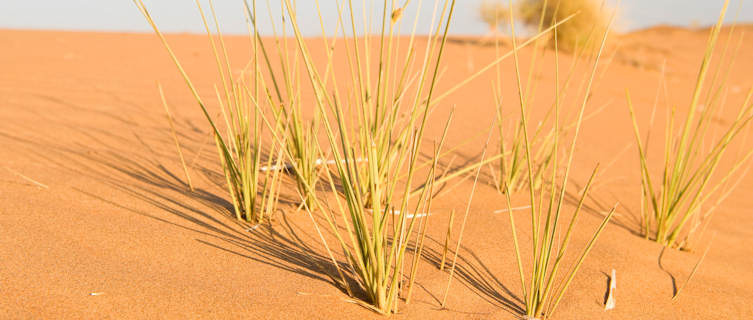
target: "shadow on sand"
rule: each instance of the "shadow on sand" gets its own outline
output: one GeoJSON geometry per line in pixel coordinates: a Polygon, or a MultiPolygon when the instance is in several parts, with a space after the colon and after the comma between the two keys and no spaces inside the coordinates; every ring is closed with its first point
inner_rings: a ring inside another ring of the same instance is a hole
{"type": "MultiPolygon", "coordinates": [[[[26,111],[36,114],[45,121],[45,126],[75,133],[72,141],[62,141],[31,129],[27,124],[11,123],[0,131],[0,139],[19,147],[36,161],[42,161],[76,176],[85,177],[94,183],[91,188],[71,187],[74,191],[112,206],[178,228],[193,232],[204,237],[195,240],[201,244],[260,263],[328,283],[343,290],[331,259],[320,252],[324,249],[311,247],[311,243],[319,244],[317,238],[302,231],[311,229],[295,225],[283,212],[275,215],[275,219],[256,226],[252,226],[234,219],[231,204],[225,199],[225,179],[216,163],[210,139],[189,120],[178,118],[178,136],[190,162],[194,174],[198,173],[207,183],[191,192],[181,177],[162,163],[179,163],[167,125],[158,114],[143,112],[120,112],[116,114],[79,105],[53,97],[37,96],[46,103],[68,109],[73,117],[93,119],[89,124],[73,124],[63,118],[57,119],[33,108],[26,111]],[[154,208],[156,212],[149,212],[123,198],[138,200],[154,208]],[[126,197],[109,197],[99,190],[116,190],[126,197]]],[[[513,294],[499,279],[494,276],[473,251],[464,247],[465,254],[459,255],[455,279],[490,303],[512,314],[523,314],[522,300],[513,294]]],[[[368,300],[363,291],[355,291],[360,287],[341,256],[338,263],[346,275],[357,299],[368,300]]],[[[426,248],[423,256],[432,266],[439,267],[438,252],[426,248]]],[[[450,172],[472,162],[472,156],[461,156],[463,163],[453,166],[449,163],[442,163],[450,172]]],[[[281,207],[295,208],[299,201],[289,196],[281,198],[281,207]]],[[[463,314],[463,310],[451,310],[463,314]]]]}

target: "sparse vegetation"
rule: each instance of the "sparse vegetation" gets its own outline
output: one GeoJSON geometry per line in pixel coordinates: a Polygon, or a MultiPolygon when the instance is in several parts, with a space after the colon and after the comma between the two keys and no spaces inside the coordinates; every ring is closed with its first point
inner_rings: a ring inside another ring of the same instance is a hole
{"type": "MultiPolygon", "coordinates": [[[[552,164],[543,174],[551,178],[537,190],[535,179],[536,170],[532,153],[533,141],[529,135],[528,114],[528,103],[522,82],[517,50],[514,50],[516,79],[520,110],[522,138],[525,157],[532,232],[531,236],[532,248],[530,259],[533,263],[531,271],[527,274],[524,270],[524,259],[520,251],[518,235],[512,207],[510,185],[504,185],[506,199],[512,231],[513,240],[525,305],[525,316],[530,319],[550,318],[561,300],[578,270],[599,236],[614,214],[614,208],[608,213],[563,279],[558,279],[558,273],[569,246],[574,226],[597,173],[595,169],[582,191],[579,199],[566,230],[563,231],[560,223],[563,213],[565,196],[578,137],[599,61],[608,33],[608,28],[604,33],[590,73],[589,79],[574,127],[575,131],[568,153],[568,157],[560,184],[557,184],[559,169],[557,158],[560,145],[560,120],[561,100],[557,38],[558,34],[555,30],[555,91],[556,100],[554,108],[553,127],[552,164]]],[[[516,47],[514,19],[510,18],[511,24],[513,47],[516,47]]]]}
{"type": "MultiPolygon", "coordinates": [[[[350,1],[338,5],[336,35],[331,38],[322,30],[324,64],[315,57],[299,26],[296,1],[282,0],[282,30],[273,29],[273,48],[260,37],[256,1],[244,2],[253,55],[249,64],[240,74],[234,73],[211,1],[213,27],[197,2],[214,56],[220,81],[214,90],[222,118],[212,117],[203,99],[141,1],[134,0],[168,51],[212,129],[236,219],[257,225],[276,212],[285,172],[293,172],[303,211],[308,215],[338,275],[328,275],[351,296],[361,291],[367,300],[358,303],[383,315],[398,313],[401,300],[409,304],[418,274],[435,186],[475,170],[472,200],[483,165],[499,162],[497,189],[505,195],[526,317],[530,319],[551,318],[584,261],[615,212],[615,207],[607,213],[579,254],[568,258],[575,226],[599,169],[594,169],[583,189],[578,192],[575,209],[568,216],[565,202],[577,142],[597,70],[615,15],[595,0],[568,1],[546,0],[523,0],[512,10],[500,3],[484,1],[480,10],[483,21],[496,31],[502,22],[510,22],[513,51],[501,55],[498,41],[495,61],[441,93],[437,91],[448,34],[456,7],[456,0],[435,1],[431,32],[424,48],[416,43],[417,15],[405,49],[400,32],[407,4],[384,1],[377,35],[355,18],[372,16],[375,12],[358,13],[350,1]],[[480,161],[439,177],[437,170],[454,112],[444,122],[444,131],[437,140],[429,142],[425,134],[432,108],[451,93],[497,65],[497,80],[493,88],[500,141],[497,155],[486,157],[489,137],[480,161]],[[531,85],[543,35],[550,31],[554,48],[555,100],[546,116],[535,126],[530,126],[530,110],[535,94],[531,85]],[[574,121],[563,121],[562,109],[570,78],[560,82],[559,51],[563,47],[575,52],[575,60],[593,49],[593,65],[574,121]],[[513,56],[519,111],[510,135],[503,125],[501,74],[498,63],[513,56]],[[513,213],[512,193],[526,188],[531,226],[531,256],[524,257],[513,213]],[[520,12],[523,23],[538,26],[538,33],[522,44],[516,42],[514,12],[520,12]],[[527,84],[522,80],[518,49],[535,43],[527,84]],[[334,237],[343,261],[339,261],[326,239],[334,237]],[[347,64],[348,72],[343,75],[333,71],[335,63],[347,64]],[[430,144],[433,148],[428,161],[421,162],[420,155],[430,144]],[[317,184],[328,186],[328,195],[317,197],[317,184]],[[568,147],[561,141],[565,131],[574,130],[568,147]],[[326,136],[326,153],[317,138],[320,132],[326,136]],[[567,271],[563,271],[566,258],[575,260],[567,271]],[[319,226],[322,218],[330,234],[324,234],[319,226]],[[558,162],[562,147],[566,160],[564,166],[558,162]],[[343,44],[335,50],[335,39],[343,39],[343,44]],[[532,261],[529,271],[524,270],[525,261],[532,261]],[[303,86],[313,89],[305,97],[303,86]],[[310,120],[303,114],[312,109],[310,120]]],[[[709,152],[701,148],[715,110],[719,110],[722,84],[709,96],[698,120],[694,119],[724,13],[711,36],[686,121],[678,136],[674,132],[674,119],[669,117],[665,143],[664,177],[657,190],[651,181],[646,153],[629,94],[628,100],[641,162],[644,232],[666,246],[675,246],[681,236],[687,237],[686,223],[699,213],[701,205],[753,155],[753,151],[746,153],[716,185],[708,184],[730,143],[753,120],[753,89],[731,125],[709,152]]],[[[446,304],[471,206],[469,199],[457,238],[442,306],[446,304]]],[[[438,268],[444,269],[451,246],[454,209],[451,214],[438,268]]],[[[193,188],[161,86],[160,91],[189,188],[193,188]]]]}
{"type": "MultiPolygon", "coordinates": [[[[313,92],[330,147],[336,169],[333,175],[327,174],[332,191],[336,192],[335,177],[339,183],[344,201],[336,197],[337,207],[331,211],[329,205],[320,205],[331,231],[335,234],[344,255],[360,286],[367,293],[372,309],[386,315],[398,311],[398,296],[401,290],[406,249],[415,234],[418,243],[423,237],[415,216],[416,212],[428,212],[432,201],[428,192],[433,184],[437,155],[426,178],[418,181],[427,186],[415,202],[410,203],[411,193],[416,178],[418,154],[424,143],[424,133],[434,92],[438,79],[439,67],[456,1],[444,2],[435,33],[423,57],[416,59],[413,33],[407,51],[409,55],[396,54],[397,43],[395,35],[402,20],[398,13],[404,9],[384,2],[378,56],[373,58],[372,52],[361,52],[362,46],[369,48],[372,42],[368,30],[357,30],[352,4],[344,11],[351,21],[339,15],[340,25],[350,25],[349,30],[343,28],[342,32],[354,37],[345,42],[347,62],[351,67],[350,77],[340,78],[331,73],[322,72],[314,61],[298,27],[296,8],[289,0],[284,1],[313,92]],[[371,66],[365,63],[377,60],[381,67],[374,83],[368,72],[371,66]],[[342,104],[348,104],[357,124],[350,123],[342,104]],[[344,86],[354,95],[342,95],[342,89],[335,84],[344,86]],[[421,66],[418,71],[411,70],[416,63],[421,66]],[[406,170],[404,180],[396,179],[406,170]],[[341,226],[347,231],[343,236],[341,226]],[[356,36],[363,31],[364,37],[356,36]]],[[[416,268],[411,268],[410,284],[414,283],[416,268]]],[[[328,65],[332,63],[332,52],[327,49],[328,65]]],[[[440,152],[442,145],[441,141],[434,152],[440,152]]]]}
{"type": "MultiPolygon", "coordinates": [[[[197,1],[214,55],[222,85],[215,90],[227,133],[223,136],[189,77],[140,0],[135,2],[164,44],[212,128],[237,218],[255,223],[270,215],[277,204],[283,168],[294,171],[303,205],[340,277],[333,277],[349,294],[353,294],[344,271],[335,258],[313,215],[316,208],[321,210],[330,230],[336,237],[352,275],[368,296],[369,308],[384,314],[397,312],[403,282],[406,251],[410,243],[421,249],[428,221],[419,219],[418,212],[430,212],[434,184],[446,181],[489,162],[481,161],[436,180],[436,167],[450,123],[449,118],[439,143],[435,141],[434,155],[429,163],[419,164],[419,153],[424,145],[424,133],[432,107],[449,94],[512,55],[508,53],[441,94],[435,92],[440,75],[440,66],[455,5],[455,0],[434,3],[434,30],[423,53],[418,52],[414,21],[407,48],[403,51],[398,40],[404,7],[384,3],[376,57],[370,49],[374,43],[368,28],[359,31],[352,3],[338,10],[338,33],[344,35],[345,60],[351,72],[343,78],[330,70],[334,64],[334,45],[328,43],[326,31],[322,30],[327,60],[323,67],[315,62],[299,28],[295,5],[287,0],[280,4],[286,15],[281,38],[275,30],[275,42],[283,74],[275,73],[267,48],[259,35],[255,1],[245,5],[253,47],[253,60],[238,77],[232,73],[226,48],[213,7],[212,14],[219,41],[218,45],[201,7],[197,1]],[[323,173],[337,204],[335,208],[317,199],[315,183],[323,173]],[[302,97],[297,66],[303,68],[313,91],[313,97],[302,97]],[[315,104],[315,116],[310,125],[305,125],[302,115],[303,100],[315,104]],[[325,156],[315,137],[320,124],[326,134],[330,149],[325,156]],[[285,30],[286,26],[292,29],[296,49],[289,47],[285,30]],[[370,68],[374,60],[379,62],[378,77],[372,78],[370,68]],[[262,149],[265,129],[272,141],[269,149],[262,149]],[[417,178],[418,170],[429,170],[425,178],[417,178]],[[288,59],[293,50],[297,51],[292,62],[288,59]],[[332,163],[336,169],[333,173],[326,167],[332,163]]],[[[407,292],[403,297],[409,303],[420,257],[419,248],[410,268],[407,292]]],[[[520,46],[524,46],[541,37],[541,33],[520,46]]]]}
{"type": "Polygon", "coordinates": [[[629,93],[627,95],[627,103],[630,110],[640,160],[643,232],[645,236],[669,247],[682,247],[686,240],[697,229],[688,225],[693,219],[700,223],[710,217],[710,213],[702,212],[702,206],[743,167],[744,163],[753,155],[753,151],[737,156],[731,169],[720,178],[715,179],[718,168],[732,142],[749,124],[753,118],[752,89],[748,94],[735,117],[719,137],[714,137],[710,149],[704,149],[712,133],[709,129],[718,112],[723,109],[724,100],[721,96],[726,85],[726,80],[719,81],[720,72],[716,72],[706,99],[702,100],[705,84],[708,78],[714,52],[729,1],[726,1],[716,26],[712,29],[685,120],[676,132],[675,115],[677,111],[674,107],[668,109],[662,166],[662,175],[658,181],[653,177],[648,157],[648,139],[642,140],[635,111],[629,93]]]}
{"type": "MultiPolygon", "coordinates": [[[[201,15],[215,59],[220,79],[220,87],[214,87],[225,127],[225,135],[221,132],[216,120],[212,117],[190,78],[151,17],[142,1],[133,0],[161,40],[187,84],[212,129],[236,218],[256,225],[275,211],[280,190],[281,178],[281,171],[268,169],[283,166],[283,152],[278,151],[284,148],[286,140],[274,141],[265,150],[262,137],[265,126],[261,118],[265,117],[261,103],[267,99],[260,92],[259,88],[264,85],[264,74],[257,64],[252,73],[247,78],[245,73],[236,78],[231,69],[227,51],[213,7],[212,12],[219,39],[219,46],[211,30],[209,23],[199,2],[196,3],[201,15]]],[[[290,121],[276,123],[278,128],[287,128],[290,121]]]]}
{"type": "MultiPolygon", "coordinates": [[[[455,0],[435,3],[435,11],[441,10],[425,51],[418,55],[414,30],[410,35],[406,54],[399,54],[398,30],[404,8],[384,3],[381,30],[375,41],[367,30],[357,30],[352,6],[348,5],[344,15],[350,17],[350,21],[339,14],[339,26],[350,25],[350,30],[343,28],[346,62],[350,67],[350,77],[339,77],[335,74],[320,71],[298,27],[296,8],[287,0],[285,2],[301,56],[314,92],[314,97],[330,147],[336,169],[333,173],[325,172],[332,191],[342,196],[344,201],[336,197],[336,207],[320,205],[331,232],[335,235],[349,266],[361,288],[366,291],[373,310],[385,314],[397,312],[399,296],[408,304],[416,276],[418,256],[414,257],[405,294],[401,296],[406,250],[412,237],[416,248],[422,248],[426,222],[420,228],[416,221],[420,212],[428,214],[433,196],[432,187],[488,163],[485,159],[438,179],[435,178],[437,164],[449,126],[449,119],[438,145],[436,145],[426,178],[417,178],[420,167],[417,155],[424,144],[424,132],[432,106],[453,91],[513,54],[503,55],[481,70],[440,95],[435,92],[439,80],[440,66],[455,5],[455,0]],[[372,66],[366,63],[380,65],[375,83],[369,72],[372,66]],[[374,41],[380,43],[375,53],[360,49],[372,47],[374,41]],[[347,100],[351,114],[347,114],[343,106],[347,100]],[[340,193],[336,192],[336,180],[340,186],[340,193]],[[342,91],[356,94],[342,95],[342,91]],[[384,67],[394,65],[395,69],[384,67]]],[[[327,48],[327,65],[332,65],[333,53],[327,48]]],[[[531,43],[542,36],[538,34],[524,44],[531,43]]],[[[344,278],[342,282],[348,292],[347,282],[344,278]]]]}
{"type": "MultiPolygon", "coordinates": [[[[232,73],[225,44],[219,31],[219,24],[212,8],[215,26],[220,37],[218,46],[200,6],[197,2],[214,52],[221,83],[216,92],[227,133],[224,138],[185,71],[140,1],[135,1],[162,41],[195,97],[213,130],[237,218],[258,224],[276,206],[282,168],[289,168],[295,171],[303,203],[339,275],[338,281],[348,293],[352,294],[346,274],[335,259],[313,216],[313,210],[320,208],[331,231],[336,237],[348,265],[360,288],[366,291],[371,309],[384,314],[397,312],[402,288],[406,251],[413,238],[415,247],[422,248],[428,222],[418,223],[417,213],[430,211],[437,163],[450,122],[446,124],[444,134],[435,149],[427,177],[417,180],[418,154],[424,144],[424,132],[432,106],[447,95],[511,55],[504,55],[456,86],[435,97],[442,56],[456,1],[445,1],[422,59],[416,54],[415,31],[411,33],[406,55],[400,55],[396,34],[402,21],[403,8],[384,3],[378,57],[373,57],[371,51],[362,52],[361,47],[370,48],[372,40],[367,30],[357,30],[353,5],[338,14],[339,33],[353,36],[345,39],[346,61],[351,67],[349,77],[341,78],[331,71],[334,60],[332,46],[325,46],[327,61],[323,72],[313,59],[298,26],[296,6],[286,0],[284,4],[298,52],[291,64],[284,28],[282,39],[275,37],[283,74],[278,76],[272,69],[269,54],[259,36],[255,2],[245,4],[254,51],[253,63],[236,79],[232,73]],[[305,129],[302,118],[299,75],[295,72],[300,62],[315,93],[311,99],[316,105],[314,122],[305,129]],[[337,205],[333,210],[329,203],[321,204],[315,195],[315,185],[320,171],[324,173],[333,193],[344,198],[335,197],[337,205]],[[329,163],[317,143],[315,136],[320,121],[325,131],[336,171],[314,169],[316,165],[329,163]],[[266,162],[262,160],[262,130],[267,128],[273,140],[266,162]],[[370,75],[368,62],[377,60],[381,66],[375,83],[370,75]],[[350,29],[346,28],[343,12],[350,17],[350,29]],[[341,85],[354,94],[341,95],[341,85]],[[348,115],[343,108],[344,103],[350,104],[348,115]],[[290,160],[290,164],[283,164],[283,158],[290,160]],[[421,184],[416,190],[414,181],[421,184]],[[362,31],[364,37],[355,36],[362,31]]],[[[410,268],[405,302],[409,302],[420,259],[420,249],[410,268]]],[[[441,179],[446,181],[464,172],[481,168],[488,160],[483,160],[441,179]]],[[[556,27],[552,26],[522,45],[526,45],[556,27]]],[[[322,30],[322,37],[327,41],[326,31],[322,30]]]]}
{"type": "MultiPolygon", "coordinates": [[[[499,144],[497,188],[501,192],[505,192],[506,188],[515,193],[523,188],[527,182],[525,178],[526,164],[521,118],[514,119],[512,129],[508,128],[503,113],[506,112],[503,104],[501,72],[499,65],[496,66],[496,78],[493,86],[494,102],[496,109],[499,144]]],[[[534,172],[533,176],[534,188],[539,189],[545,177],[544,173],[550,165],[558,165],[553,163],[554,141],[555,136],[563,134],[573,129],[574,125],[572,120],[556,132],[554,127],[546,125],[554,114],[556,105],[563,102],[558,100],[551,103],[544,119],[538,122],[530,137],[531,145],[535,146],[532,160],[534,172]]],[[[536,97],[535,89],[537,85],[535,79],[542,70],[537,70],[537,59],[544,55],[543,39],[539,39],[534,42],[533,50],[531,54],[532,59],[528,71],[524,89],[526,104],[532,105],[536,97]]],[[[564,80],[561,91],[567,92],[571,84],[577,66],[584,54],[584,49],[580,48],[573,53],[573,62],[564,80]]],[[[543,17],[550,8],[543,5],[539,14],[540,18],[536,26],[539,34],[541,34],[545,26],[543,17]]],[[[495,43],[495,48],[498,56],[500,52],[499,43],[495,43]]],[[[569,22],[555,28],[557,30],[571,23],[569,22]]],[[[573,18],[578,15],[566,17],[573,18]]],[[[601,111],[597,110],[593,114],[601,111]]]]}

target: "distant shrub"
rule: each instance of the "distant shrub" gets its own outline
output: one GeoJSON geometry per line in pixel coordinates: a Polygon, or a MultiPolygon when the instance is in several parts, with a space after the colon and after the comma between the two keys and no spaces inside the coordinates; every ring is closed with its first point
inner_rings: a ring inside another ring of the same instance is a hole
{"type": "Polygon", "coordinates": [[[603,34],[608,29],[614,9],[610,8],[601,0],[521,0],[518,5],[517,16],[525,23],[532,26],[548,26],[563,20],[571,15],[576,14],[571,20],[557,28],[556,34],[559,47],[566,50],[575,50],[581,48],[591,48],[595,49],[598,45],[599,35],[603,34]]]}
{"type": "Polygon", "coordinates": [[[508,21],[509,15],[509,8],[502,1],[498,1],[484,0],[479,8],[480,16],[483,22],[487,24],[492,32],[496,32],[502,25],[508,21]]]}

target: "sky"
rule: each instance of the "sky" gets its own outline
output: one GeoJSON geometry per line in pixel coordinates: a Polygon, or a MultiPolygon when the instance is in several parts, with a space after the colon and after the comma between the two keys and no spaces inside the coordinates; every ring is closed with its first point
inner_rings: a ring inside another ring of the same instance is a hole
{"type": "MultiPolygon", "coordinates": [[[[150,28],[131,0],[0,0],[0,28],[25,29],[82,30],[107,31],[148,32],[150,28]]],[[[724,0],[622,0],[620,27],[623,31],[635,30],[659,24],[687,26],[694,25],[712,25],[716,20],[724,0]]],[[[193,0],[143,0],[162,31],[203,33],[203,25],[193,0]]],[[[478,10],[483,0],[458,0],[451,33],[469,35],[487,33],[488,27],[480,20],[478,10]]],[[[224,32],[230,34],[239,34],[247,31],[243,10],[243,0],[213,0],[224,32]]],[[[298,0],[299,24],[306,36],[319,35],[321,29],[314,5],[314,0],[298,0]]],[[[418,0],[413,0],[403,16],[412,18],[402,28],[408,31],[412,26],[413,17],[420,11],[417,33],[427,33],[431,24],[434,0],[423,0],[422,8],[417,8],[418,0]]],[[[735,15],[739,14],[737,21],[753,23],[753,0],[732,0],[727,21],[733,21],[735,15]]],[[[326,30],[334,30],[337,13],[337,0],[320,0],[326,30]]],[[[261,4],[259,11],[261,29],[266,35],[271,33],[271,20],[261,4]]],[[[270,2],[275,8],[272,14],[275,18],[280,16],[279,0],[256,0],[260,3],[270,2]]],[[[383,2],[379,0],[355,0],[377,7],[383,2]]],[[[201,0],[206,9],[208,4],[207,0],[201,0]]],[[[608,0],[612,5],[618,0],[608,0]]]]}

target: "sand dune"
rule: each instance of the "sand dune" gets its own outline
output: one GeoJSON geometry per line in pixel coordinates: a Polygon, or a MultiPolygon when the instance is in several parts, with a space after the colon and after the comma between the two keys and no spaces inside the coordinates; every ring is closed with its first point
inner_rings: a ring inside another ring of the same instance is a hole
{"type": "MultiPolygon", "coordinates": [[[[0,318],[223,318],[382,318],[353,302],[328,277],[332,270],[306,216],[295,212],[295,197],[283,196],[284,214],[276,215],[273,222],[248,231],[234,220],[208,126],[158,40],[152,34],[98,33],[0,30],[0,214],[0,318]],[[187,192],[155,82],[164,86],[197,190],[187,192]]],[[[642,123],[648,121],[665,60],[670,101],[685,112],[708,32],[664,27],[618,36],[602,62],[588,111],[607,106],[584,123],[574,167],[571,193],[582,187],[596,162],[604,166],[574,237],[575,247],[582,247],[606,211],[619,202],[618,212],[587,259],[557,311],[556,319],[744,319],[753,315],[753,255],[752,176],[747,177],[718,211],[703,240],[690,253],[666,249],[639,236],[639,166],[623,91],[630,89],[642,123]],[[683,285],[713,233],[717,235],[705,261],[677,301],[671,301],[674,290],[683,285]],[[617,272],[616,309],[603,311],[610,270],[617,272]]],[[[414,303],[402,307],[396,318],[492,318],[515,319],[523,308],[507,213],[492,213],[507,206],[485,171],[472,207],[452,291],[445,311],[438,308],[448,276],[436,268],[450,210],[463,210],[471,180],[436,200],[430,218],[426,263],[422,263],[414,303]]],[[[489,73],[444,100],[434,114],[428,136],[439,136],[446,116],[454,105],[458,111],[447,143],[454,146],[490,127],[494,112],[489,73]]],[[[169,39],[202,93],[209,97],[216,79],[211,53],[203,35],[169,35],[169,39]]],[[[446,88],[493,60],[495,47],[481,45],[472,38],[458,38],[448,44],[447,68],[439,89],[446,88]]],[[[738,107],[753,82],[752,41],[744,41],[728,81],[727,104],[738,107]]],[[[552,51],[542,59],[534,113],[540,115],[553,97],[552,51]]],[[[247,37],[229,37],[234,65],[242,69],[248,57],[247,37]]],[[[479,159],[484,142],[482,137],[458,149],[456,165],[479,159]]],[[[511,61],[503,63],[506,98],[515,101],[511,61]]],[[[733,106],[716,122],[727,123],[734,115],[733,106]]],[[[666,109],[661,105],[655,123],[662,123],[666,109]]],[[[518,226],[524,235],[530,234],[530,225],[518,226]]],[[[520,59],[528,61],[532,52],[525,49],[520,59]]],[[[524,203],[525,195],[515,195],[514,203],[524,203]]],[[[720,49],[728,42],[724,31],[720,49]]],[[[562,66],[573,58],[564,54],[562,66]]]]}

